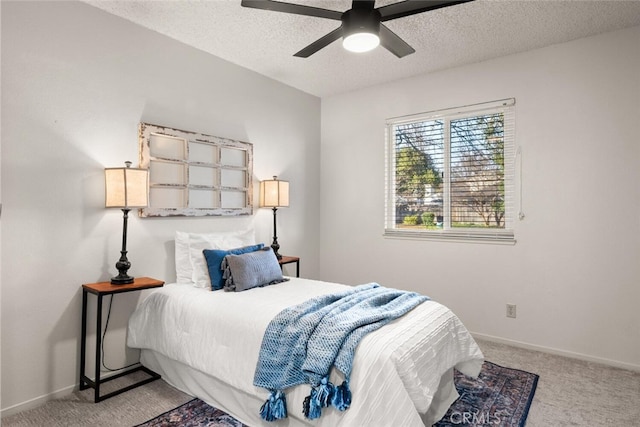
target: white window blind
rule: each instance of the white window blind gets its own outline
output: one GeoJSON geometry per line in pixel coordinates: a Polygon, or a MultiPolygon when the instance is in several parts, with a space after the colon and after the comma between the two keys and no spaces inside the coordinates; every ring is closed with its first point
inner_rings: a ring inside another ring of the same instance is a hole
{"type": "Polygon", "coordinates": [[[514,99],[503,100],[391,119],[387,120],[386,216],[385,235],[393,237],[406,237],[505,242],[513,243],[514,199],[515,122],[514,99]]]}

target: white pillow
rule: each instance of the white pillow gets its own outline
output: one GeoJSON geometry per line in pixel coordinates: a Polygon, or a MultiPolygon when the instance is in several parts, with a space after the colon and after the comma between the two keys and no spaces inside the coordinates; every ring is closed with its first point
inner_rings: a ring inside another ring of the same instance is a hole
{"type": "Polygon", "coordinates": [[[176,231],[175,236],[175,265],[176,269],[177,283],[191,283],[192,279],[192,268],[189,253],[189,233],[185,232],[176,231]]]}
{"type": "Polygon", "coordinates": [[[211,289],[211,284],[207,266],[203,251],[205,249],[218,249],[227,250],[256,244],[255,243],[255,233],[253,229],[238,231],[232,231],[208,233],[196,233],[176,232],[175,241],[176,255],[175,253],[177,281],[179,283],[192,283],[197,287],[211,289]]]}

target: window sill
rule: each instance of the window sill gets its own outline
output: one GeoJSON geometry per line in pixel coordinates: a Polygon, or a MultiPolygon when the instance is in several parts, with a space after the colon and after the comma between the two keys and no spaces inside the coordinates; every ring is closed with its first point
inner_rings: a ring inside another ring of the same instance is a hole
{"type": "Polygon", "coordinates": [[[498,244],[503,245],[514,245],[516,242],[513,232],[506,231],[496,232],[481,232],[459,231],[407,231],[395,229],[385,229],[383,236],[389,238],[411,240],[417,240],[440,241],[463,243],[498,244]]]}

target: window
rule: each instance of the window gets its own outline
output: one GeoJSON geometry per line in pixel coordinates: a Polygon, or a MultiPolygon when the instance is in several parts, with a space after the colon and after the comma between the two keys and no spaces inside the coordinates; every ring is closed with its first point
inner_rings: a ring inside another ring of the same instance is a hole
{"type": "Polygon", "coordinates": [[[385,236],[481,241],[514,242],[513,226],[514,148],[514,99],[493,102],[392,119],[387,121],[387,176],[385,236]]]}

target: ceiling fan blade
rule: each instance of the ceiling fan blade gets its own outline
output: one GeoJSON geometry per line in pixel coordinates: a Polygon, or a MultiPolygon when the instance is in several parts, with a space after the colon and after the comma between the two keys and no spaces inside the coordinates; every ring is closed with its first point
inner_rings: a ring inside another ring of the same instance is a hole
{"type": "Polygon", "coordinates": [[[412,0],[410,1],[404,1],[383,6],[377,9],[381,15],[381,21],[386,21],[412,15],[468,2],[475,0],[412,0]]]}
{"type": "Polygon", "coordinates": [[[342,37],[342,27],[338,27],[338,28],[312,43],[295,54],[293,55],[297,57],[306,58],[320,50],[336,40],[342,37]]]}
{"type": "Polygon", "coordinates": [[[280,12],[309,16],[331,19],[336,20],[341,20],[342,12],[308,6],[271,0],[241,0],[241,6],[245,7],[280,12]]]}
{"type": "Polygon", "coordinates": [[[403,40],[387,27],[383,24],[380,24],[380,30],[379,34],[380,40],[380,44],[388,50],[399,58],[401,58],[407,55],[414,53],[416,51],[412,47],[403,40]]]}

